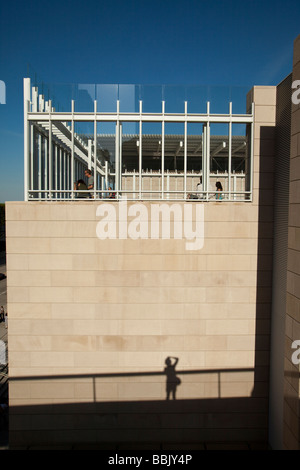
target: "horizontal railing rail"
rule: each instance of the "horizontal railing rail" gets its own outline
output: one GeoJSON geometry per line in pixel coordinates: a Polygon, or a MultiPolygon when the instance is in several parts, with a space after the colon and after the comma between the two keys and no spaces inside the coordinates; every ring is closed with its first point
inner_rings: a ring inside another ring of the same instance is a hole
{"type": "MultiPolygon", "coordinates": [[[[40,376],[42,375],[34,376],[14,376],[10,377],[10,382],[26,382],[72,380],[90,380],[93,398],[94,402],[98,401],[96,390],[97,380],[106,379],[106,378],[120,380],[123,378],[136,377],[155,377],[164,376],[167,378],[168,374],[167,370],[165,369],[161,371],[121,372],[112,372],[89,374],[75,374],[61,375],[57,374],[40,376]]],[[[228,374],[240,374],[242,373],[253,374],[253,377],[249,380],[253,381],[253,387],[254,385],[254,380],[255,368],[247,368],[217,369],[211,369],[197,370],[193,369],[189,370],[175,370],[176,377],[182,376],[181,387],[184,382],[184,376],[197,374],[202,375],[216,376],[218,394],[218,398],[222,398],[222,376],[228,374]]],[[[209,380],[211,381],[211,376],[209,380]]]]}
{"type": "Polygon", "coordinates": [[[112,189],[112,190],[54,190],[29,190],[29,201],[62,200],[68,201],[81,200],[92,201],[96,199],[110,201],[116,201],[125,199],[134,201],[139,199],[146,200],[173,201],[171,200],[182,201],[190,200],[193,201],[213,201],[213,200],[234,202],[243,201],[251,201],[251,191],[222,191],[220,194],[215,191],[180,191],[170,190],[162,192],[161,190],[116,190],[112,189]],[[161,197],[153,197],[153,195],[159,196],[161,197]],[[174,197],[175,195],[179,195],[179,197],[174,197]]]}

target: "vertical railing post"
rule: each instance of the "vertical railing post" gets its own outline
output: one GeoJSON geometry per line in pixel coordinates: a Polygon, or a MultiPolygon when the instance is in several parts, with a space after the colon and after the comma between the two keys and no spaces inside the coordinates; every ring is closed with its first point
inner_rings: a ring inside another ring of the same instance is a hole
{"type": "Polygon", "coordinates": [[[62,176],[62,149],[63,148],[59,147],[59,186],[60,194],[59,199],[62,199],[63,197],[61,191],[63,189],[62,176]]]}
{"type": "Polygon", "coordinates": [[[165,101],[162,101],[162,126],[161,145],[161,168],[162,178],[161,197],[162,201],[164,198],[164,193],[165,187],[164,183],[165,165],[165,123],[164,119],[165,109],[165,101]]]}
{"type": "Polygon", "coordinates": [[[250,152],[250,197],[251,203],[253,200],[253,175],[254,167],[253,169],[254,159],[254,117],[255,107],[254,103],[252,103],[252,107],[251,111],[252,111],[251,131],[251,142],[250,147],[251,145],[250,152]]]}
{"type": "Polygon", "coordinates": [[[44,141],[44,199],[45,199],[47,194],[46,192],[48,189],[48,149],[47,138],[45,138],[44,141]]]}
{"type": "Polygon", "coordinates": [[[66,190],[68,189],[67,186],[67,164],[68,166],[67,159],[67,153],[65,149],[63,151],[64,172],[63,183],[64,194],[63,195],[63,199],[66,199],[67,195],[66,190]]]}
{"type": "Polygon", "coordinates": [[[55,199],[57,199],[58,193],[57,194],[58,186],[58,149],[57,145],[54,144],[54,185],[55,195],[55,199]]]}
{"type": "Polygon", "coordinates": [[[141,199],[142,195],[142,102],[140,99],[139,106],[140,119],[139,124],[139,199],[141,199]]]}
{"type": "Polygon", "coordinates": [[[90,138],[88,141],[88,169],[91,169],[92,167],[92,141],[90,138]]]}
{"type": "Polygon", "coordinates": [[[34,186],[34,162],[35,152],[34,133],[34,127],[32,123],[29,123],[30,145],[29,143],[29,147],[30,151],[29,172],[29,182],[30,180],[29,187],[29,191],[35,189],[34,186]]]}
{"type": "Polygon", "coordinates": [[[187,102],[185,102],[185,111],[184,130],[184,199],[186,199],[187,195],[187,102]]]}
{"type": "MultiPolygon", "coordinates": [[[[37,176],[36,171],[37,173],[37,153],[35,137],[36,134],[34,125],[30,123],[30,185],[29,189],[33,190],[37,189],[36,186],[37,176]]],[[[32,87],[31,92],[31,112],[37,112],[38,108],[38,91],[37,87],[32,87]]],[[[35,193],[33,193],[33,194],[35,198],[35,193]]]]}
{"type": "Polygon", "coordinates": [[[230,116],[229,127],[229,149],[228,160],[229,158],[228,165],[228,200],[231,200],[231,182],[232,162],[232,102],[230,102],[229,105],[229,112],[230,116]]]}
{"type": "Polygon", "coordinates": [[[120,122],[119,125],[119,191],[122,191],[122,165],[123,167],[122,158],[122,153],[123,133],[123,129],[122,122],[120,122]]]}
{"type": "Polygon", "coordinates": [[[119,101],[117,101],[117,117],[115,135],[115,186],[116,196],[118,200],[119,190],[119,173],[120,167],[119,165],[120,161],[120,157],[119,153],[120,147],[119,142],[120,138],[119,119],[119,101]]]}
{"type": "Polygon", "coordinates": [[[97,181],[97,100],[94,100],[94,199],[96,199],[97,181]]]}
{"type": "MultiPolygon", "coordinates": [[[[106,159],[105,164],[105,190],[109,189],[108,188],[108,177],[109,179],[108,174],[108,162],[106,159]]],[[[105,194],[105,197],[107,197],[107,193],[103,193],[105,194]]]]}
{"type": "Polygon", "coordinates": [[[210,118],[209,120],[210,114],[210,104],[211,103],[207,102],[207,116],[208,116],[206,132],[206,174],[207,194],[207,201],[209,197],[210,181],[210,118]]]}
{"type": "MultiPolygon", "coordinates": [[[[39,144],[38,147],[38,187],[39,191],[43,190],[42,189],[42,152],[43,138],[41,134],[39,134],[38,139],[39,144]]],[[[43,198],[42,197],[42,193],[40,192],[39,193],[39,199],[43,198]]]]}
{"type": "Polygon", "coordinates": [[[30,78],[25,78],[23,82],[24,104],[24,201],[28,201],[29,177],[29,160],[30,148],[29,150],[30,141],[29,130],[28,113],[30,109],[30,78]]]}
{"type": "Polygon", "coordinates": [[[203,124],[202,139],[202,181],[203,197],[205,194],[205,199],[207,199],[207,192],[206,173],[206,160],[207,162],[206,153],[206,132],[207,128],[206,124],[203,124]]]}
{"type": "Polygon", "coordinates": [[[71,103],[72,120],[71,123],[71,183],[70,181],[71,187],[71,197],[73,200],[74,196],[74,129],[74,100],[72,100],[71,103]]]}
{"type": "Polygon", "coordinates": [[[53,158],[52,139],[52,122],[51,118],[52,104],[50,99],[49,102],[49,110],[48,108],[49,114],[49,132],[48,139],[49,165],[49,192],[48,196],[50,200],[52,197],[53,176],[53,158]]]}

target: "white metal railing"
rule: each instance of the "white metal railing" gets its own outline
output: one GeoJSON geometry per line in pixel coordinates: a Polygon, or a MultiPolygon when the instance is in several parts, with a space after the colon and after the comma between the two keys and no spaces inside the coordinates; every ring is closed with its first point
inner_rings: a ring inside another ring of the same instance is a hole
{"type": "Polygon", "coordinates": [[[117,201],[125,198],[130,201],[142,200],[145,201],[160,200],[175,201],[182,200],[215,201],[251,201],[251,191],[223,191],[219,193],[215,191],[197,191],[184,193],[184,191],[165,191],[163,195],[161,191],[157,190],[144,190],[140,191],[124,190],[118,190],[104,190],[90,191],[84,190],[60,190],[56,191],[42,190],[29,190],[29,200],[57,201],[66,200],[80,200],[85,201],[102,199],[103,200],[112,200],[117,201]],[[90,195],[85,195],[88,191],[90,195]]]}

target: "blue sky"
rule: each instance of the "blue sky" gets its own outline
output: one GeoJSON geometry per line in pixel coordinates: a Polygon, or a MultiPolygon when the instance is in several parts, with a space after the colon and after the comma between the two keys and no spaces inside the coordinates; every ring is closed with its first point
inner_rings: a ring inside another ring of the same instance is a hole
{"type": "Polygon", "coordinates": [[[293,41],[300,33],[300,0],[273,1],[257,0],[213,0],[209,1],[195,0],[77,0],[59,1],[29,0],[12,2],[2,1],[0,8],[0,79],[6,83],[6,104],[0,104],[0,203],[9,200],[23,200],[23,77],[27,76],[28,67],[36,72],[43,81],[50,83],[93,83],[217,85],[244,86],[250,88],[254,85],[276,85],[292,70],[293,41]]]}

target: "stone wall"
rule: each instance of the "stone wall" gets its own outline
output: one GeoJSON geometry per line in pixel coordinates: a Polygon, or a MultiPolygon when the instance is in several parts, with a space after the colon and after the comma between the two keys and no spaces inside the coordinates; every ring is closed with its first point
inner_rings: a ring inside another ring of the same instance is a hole
{"type": "MultiPolygon", "coordinates": [[[[272,249],[273,139],[276,89],[256,87],[248,97],[255,100],[253,202],[188,202],[192,214],[186,220],[195,222],[197,207],[203,207],[204,243],[198,251],[187,250],[186,239],[163,239],[161,233],[158,239],[99,239],[97,235],[100,201],[24,203],[10,202],[6,204],[7,230],[7,272],[9,321],[10,419],[10,446],[103,443],[109,445],[137,443],[164,448],[177,443],[197,446],[200,442],[223,441],[267,441],[268,435],[269,334],[270,330],[272,249]],[[180,381],[176,386],[176,400],[166,400],[166,390],[169,377],[166,360],[170,356],[178,358],[175,372],[180,381]]],[[[140,203],[149,215],[151,203],[140,203]]],[[[110,206],[118,213],[120,203],[112,202],[110,206]]],[[[128,202],[128,209],[132,219],[134,204],[128,202]]],[[[178,207],[183,211],[185,204],[181,202],[178,207]]]]}
{"type": "MultiPolygon", "coordinates": [[[[289,223],[288,232],[288,256],[287,279],[286,327],[285,376],[284,405],[284,445],[286,449],[299,449],[300,438],[299,433],[299,368],[297,353],[294,362],[292,358],[300,346],[292,347],[294,341],[300,341],[300,226],[300,105],[292,104],[291,131],[290,185],[289,223]]],[[[300,36],[297,37],[294,46],[293,81],[300,79],[300,36]]]]}

